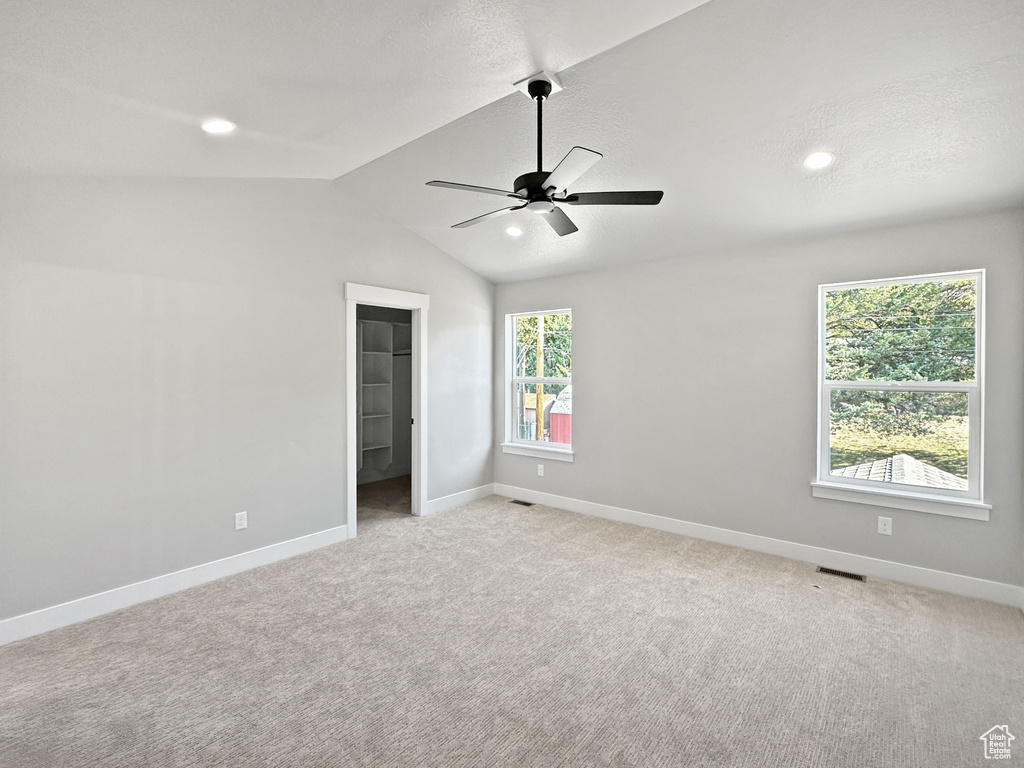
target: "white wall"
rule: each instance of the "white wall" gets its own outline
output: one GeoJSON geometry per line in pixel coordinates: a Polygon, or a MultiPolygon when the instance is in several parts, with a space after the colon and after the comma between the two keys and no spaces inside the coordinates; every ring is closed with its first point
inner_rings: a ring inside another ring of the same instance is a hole
{"type": "MultiPolygon", "coordinates": [[[[505,313],[571,306],[574,322],[573,463],[545,462],[545,477],[537,477],[535,458],[495,453],[495,483],[1013,585],[1024,584],[1022,490],[1024,453],[1024,225],[1020,209],[846,234],[778,245],[497,286],[495,342],[501,349],[505,313]],[[815,474],[816,286],[822,283],[975,268],[987,268],[986,500],[994,506],[989,523],[812,498],[809,484],[815,474]],[[893,536],[875,533],[879,513],[894,518],[893,536]]],[[[496,435],[502,435],[502,360],[496,355],[496,435]]]]}
{"type": "Polygon", "coordinates": [[[428,498],[437,498],[492,482],[491,395],[493,287],[488,282],[400,227],[360,212],[358,202],[340,197],[331,182],[287,180],[169,180],[6,177],[0,186],[0,620],[346,523],[345,496],[344,281],[430,293],[428,498]],[[248,510],[249,529],[233,531],[233,514],[248,510]]]}

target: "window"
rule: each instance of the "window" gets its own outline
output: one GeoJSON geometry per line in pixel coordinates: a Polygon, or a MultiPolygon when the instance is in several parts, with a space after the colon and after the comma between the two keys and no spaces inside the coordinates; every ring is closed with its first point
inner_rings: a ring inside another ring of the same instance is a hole
{"type": "Polygon", "coordinates": [[[503,451],[571,461],[572,405],[572,310],[558,310],[540,313],[506,315],[507,385],[506,432],[503,451]]]}
{"type": "Polygon", "coordinates": [[[827,285],[819,287],[819,402],[818,473],[813,492],[817,496],[987,520],[989,506],[982,503],[982,388],[984,270],[972,271],[827,285]]]}

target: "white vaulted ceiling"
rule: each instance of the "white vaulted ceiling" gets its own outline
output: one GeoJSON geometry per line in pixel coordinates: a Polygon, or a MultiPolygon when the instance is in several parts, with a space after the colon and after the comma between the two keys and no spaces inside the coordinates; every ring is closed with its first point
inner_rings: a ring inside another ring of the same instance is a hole
{"type": "Polygon", "coordinates": [[[162,0],[4,0],[0,17],[0,167],[5,171],[185,176],[334,178],[508,94],[511,80],[543,68],[566,69],[682,13],[704,0],[667,0],[630,4],[615,0],[547,2],[543,0],[245,0],[162,0]],[[230,142],[212,140],[195,130],[201,118],[222,115],[240,125],[230,142]]]}
{"type": "Polygon", "coordinates": [[[614,0],[366,1],[266,0],[259,2],[7,0],[0,31],[0,170],[6,174],[81,174],[171,176],[339,178],[335,187],[412,230],[488,278],[498,282],[707,251],[813,233],[1024,202],[1024,4],[1017,0],[870,0],[853,4],[834,0],[731,0],[625,3],[614,0]],[[566,88],[545,106],[545,166],[549,169],[575,144],[606,155],[572,190],[661,189],[667,193],[660,207],[565,207],[581,231],[560,239],[534,214],[521,213],[459,231],[449,225],[503,206],[502,199],[423,186],[431,178],[509,189],[515,176],[535,169],[535,110],[510,83],[542,69],[557,72],[566,88]],[[213,139],[198,131],[199,120],[215,114],[239,123],[236,135],[213,139]],[[815,174],[800,166],[805,154],[820,147],[837,153],[835,165],[815,174]],[[503,231],[514,219],[526,232],[514,240],[503,231]]]}

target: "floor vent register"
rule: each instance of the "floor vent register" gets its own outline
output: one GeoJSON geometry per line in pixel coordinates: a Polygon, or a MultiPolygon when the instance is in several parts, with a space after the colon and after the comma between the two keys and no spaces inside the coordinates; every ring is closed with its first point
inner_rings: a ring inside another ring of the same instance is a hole
{"type": "Polygon", "coordinates": [[[866,581],[865,576],[848,572],[819,566],[817,568],[817,572],[836,576],[848,579],[864,582],[866,581]]]}

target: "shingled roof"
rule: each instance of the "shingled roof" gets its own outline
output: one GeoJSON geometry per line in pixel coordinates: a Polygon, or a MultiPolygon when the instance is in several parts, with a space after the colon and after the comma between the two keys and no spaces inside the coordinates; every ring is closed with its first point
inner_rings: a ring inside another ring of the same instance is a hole
{"type": "Polygon", "coordinates": [[[906,454],[897,454],[889,457],[870,462],[832,470],[832,475],[919,486],[967,491],[969,485],[966,480],[906,454]]]}
{"type": "Polygon", "coordinates": [[[564,388],[558,396],[550,412],[553,414],[572,414],[572,386],[570,385],[564,388]]]}

